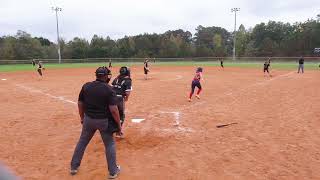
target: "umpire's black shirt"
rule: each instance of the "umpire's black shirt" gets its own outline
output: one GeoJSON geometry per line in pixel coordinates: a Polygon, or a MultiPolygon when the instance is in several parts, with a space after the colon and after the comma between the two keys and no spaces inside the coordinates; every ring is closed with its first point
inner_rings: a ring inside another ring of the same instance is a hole
{"type": "Polygon", "coordinates": [[[80,92],[79,96],[78,101],[82,102],[84,106],[84,111],[86,115],[90,117],[95,119],[99,119],[112,118],[108,105],[116,105],[116,95],[111,86],[104,82],[99,80],[98,80],[84,84],[80,92]]]}

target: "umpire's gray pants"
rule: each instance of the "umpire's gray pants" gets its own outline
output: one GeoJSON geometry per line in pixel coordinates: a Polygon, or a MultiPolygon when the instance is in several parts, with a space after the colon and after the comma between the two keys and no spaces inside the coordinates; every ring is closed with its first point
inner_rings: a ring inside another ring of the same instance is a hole
{"type": "Polygon", "coordinates": [[[89,117],[85,115],[83,123],[81,135],[77,145],[74,152],[71,163],[71,169],[76,169],[80,166],[83,155],[86,148],[88,144],[97,130],[99,130],[101,136],[105,147],[105,152],[108,166],[109,174],[114,174],[118,172],[116,161],[116,154],[115,143],[112,134],[107,131],[108,127],[108,119],[94,119],[89,117]]]}
{"type": "Polygon", "coordinates": [[[20,180],[20,178],[18,178],[10,171],[0,163],[0,180],[20,180]]]}
{"type": "Polygon", "coordinates": [[[304,72],[304,64],[299,64],[298,71],[299,74],[300,72],[300,68],[303,74],[304,72]]]}

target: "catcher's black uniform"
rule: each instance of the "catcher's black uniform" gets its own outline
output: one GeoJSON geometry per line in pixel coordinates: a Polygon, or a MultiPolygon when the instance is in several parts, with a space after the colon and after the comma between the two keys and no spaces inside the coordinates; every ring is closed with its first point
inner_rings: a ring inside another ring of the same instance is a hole
{"type": "Polygon", "coordinates": [[[126,97],[126,92],[128,92],[132,91],[132,81],[130,77],[128,76],[123,75],[119,75],[118,77],[113,80],[112,84],[113,86],[113,90],[116,92],[118,101],[118,107],[120,116],[121,124],[122,125],[125,119],[125,105],[124,100],[126,97]]]}

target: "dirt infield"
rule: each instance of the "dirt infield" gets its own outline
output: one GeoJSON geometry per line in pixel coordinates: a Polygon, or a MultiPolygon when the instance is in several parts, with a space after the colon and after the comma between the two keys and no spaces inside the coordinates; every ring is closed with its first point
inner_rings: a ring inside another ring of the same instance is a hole
{"type": "MultiPolygon", "coordinates": [[[[204,69],[203,93],[200,100],[193,98],[192,102],[186,101],[190,88],[190,82],[193,76],[194,67],[153,67],[149,79],[145,82],[141,66],[132,68],[134,90],[127,106],[127,118],[124,129],[125,139],[117,141],[117,157],[122,170],[119,180],[146,179],[184,179],[188,180],[219,179],[320,179],[320,71],[308,71],[303,75],[288,71],[275,71],[272,77],[264,77],[260,69],[227,68],[223,71],[216,67],[209,67],[204,69]],[[132,123],[131,118],[146,119],[140,123],[132,123]],[[215,126],[229,123],[238,123],[222,128],[215,126]]],[[[35,72],[0,73],[0,160],[24,179],[92,180],[105,179],[107,175],[106,163],[103,145],[98,132],[87,148],[78,176],[71,177],[69,173],[70,160],[81,131],[81,126],[75,102],[82,84],[94,78],[94,68],[81,69],[46,70],[41,81],[35,72]]]]}

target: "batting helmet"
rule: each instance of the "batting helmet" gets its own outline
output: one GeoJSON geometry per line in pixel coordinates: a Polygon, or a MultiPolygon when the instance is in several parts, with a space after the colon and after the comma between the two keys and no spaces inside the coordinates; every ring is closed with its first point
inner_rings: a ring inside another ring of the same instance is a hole
{"type": "Polygon", "coordinates": [[[196,71],[197,72],[203,72],[203,68],[202,67],[198,67],[196,71]]]}

